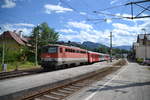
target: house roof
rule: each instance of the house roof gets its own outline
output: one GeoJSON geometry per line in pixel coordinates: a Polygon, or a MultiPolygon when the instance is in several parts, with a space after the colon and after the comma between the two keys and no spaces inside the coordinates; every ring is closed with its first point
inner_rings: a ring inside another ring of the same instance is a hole
{"type": "Polygon", "coordinates": [[[148,41],[149,39],[150,41],[150,34],[145,34],[147,35],[143,34],[139,34],[138,37],[138,39],[144,39],[145,35],[148,41]]]}
{"type": "Polygon", "coordinates": [[[4,36],[6,38],[12,37],[18,44],[22,45],[26,45],[26,44],[28,41],[26,38],[18,36],[20,35],[14,32],[9,31],[5,31],[0,37],[1,38],[4,36]]]}
{"type": "Polygon", "coordinates": [[[138,37],[140,39],[144,39],[144,34],[139,34],[138,37]]]}
{"type": "Polygon", "coordinates": [[[146,34],[147,40],[150,40],[150,34],[146,34]]]}

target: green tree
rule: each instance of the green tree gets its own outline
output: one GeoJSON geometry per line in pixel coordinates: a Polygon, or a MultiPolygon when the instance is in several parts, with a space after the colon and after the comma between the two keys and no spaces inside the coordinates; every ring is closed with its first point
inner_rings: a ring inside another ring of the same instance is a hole
{"type": "Polygon", "coordinates": [[[33,47],[35,47],[36,41],[37,38],[38,49],[39,48],[50,43],[54,43],[58,41],[59,37],[59,36],[58,32],[55,32],[54,29],[50,28],[47,23],[46,24],[45,22],[35,27],[34,28],[32,32],[32,34],[30,38],[31,38],[30,43],[32,46],[33,47]]]}
{"type": "MultiPolygon", "coordinates": [[[[53,44],[57,42],[59,38],[59,33],[57,32],[55,32],[55,30],[49,27],[47,23],[46,24],[45,22],[33,28],[32,34],[31,34],[29,43],[31,44],[31,49],[34,54],[35,52],[36,47],[36,43],[37,41],[38,54],[38,58],[39,60],[39,55],[41,50],[40,50],[44,45],[53,44]]],[[[34,60],[34,57],[33,58],[34,60]]]]}

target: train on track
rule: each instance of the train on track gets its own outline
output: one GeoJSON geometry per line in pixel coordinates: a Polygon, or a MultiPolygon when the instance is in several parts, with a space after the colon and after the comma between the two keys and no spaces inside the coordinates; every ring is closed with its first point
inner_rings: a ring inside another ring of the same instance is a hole
{"type": "Polygon", "coordinates": [[[69,46],[54,44],[50,44],[50,45],[45,46],[42,48],[41,59],[41,66],[45,69],[53,69],[66,68],[70,66],[75,66],[83,64],[88,64],[97,62],[101,61],[105,61],[110,59],[110,56],[107,54],[99,53],[90,51],[83,49],[77,47],[69,46]]]}

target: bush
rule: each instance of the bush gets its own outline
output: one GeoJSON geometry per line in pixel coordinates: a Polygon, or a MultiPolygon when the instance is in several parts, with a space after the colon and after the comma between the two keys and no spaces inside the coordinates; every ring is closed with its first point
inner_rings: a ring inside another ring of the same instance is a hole
{"type": "MultiPolygon", "coordinates": [[[[33,68],[37,68],[37,66],[34,66],[36,65],[32,62],[27,61],[25,62],[11,62],[7,63],[7,71],[14,71],[17,67],[18,69],[19,70],[28,69],[33,68]]],[[[2,70],[2,65],[0,63],[0,73],[2,70]]]]}
{"type": "Polygon", "coordinates": [[[120,60],[114,64],[112,65],[117,66],[123,66],[127,64],[127,61],[124,59],[122,59],[120,60]]]}
{"type": "Polygon", "coordinates": [[[138,58],[135,60],[139,63],[143,63],[144,59],[142,58],[138,58]]]}

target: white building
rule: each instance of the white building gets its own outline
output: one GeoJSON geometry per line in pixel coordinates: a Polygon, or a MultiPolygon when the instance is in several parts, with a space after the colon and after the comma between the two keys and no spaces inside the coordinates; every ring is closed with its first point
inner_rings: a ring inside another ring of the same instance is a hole
{"type": "Polygon", "coordinates": [[[133,49],[135,54],[135,58],[145,58],[143,59],[148,58],[150,58],[150,34],[139,34],[137,38],[137,42],[135,43],[133,43],[133,49]]]}

